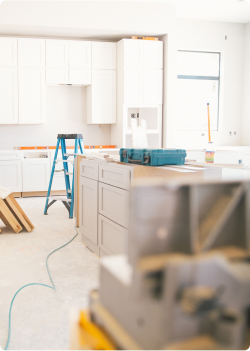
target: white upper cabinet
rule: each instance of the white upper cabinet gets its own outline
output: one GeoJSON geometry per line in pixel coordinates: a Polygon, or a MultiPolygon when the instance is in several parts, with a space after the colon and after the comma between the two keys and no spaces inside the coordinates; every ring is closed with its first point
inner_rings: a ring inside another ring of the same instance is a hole
{"type": "Polygon", "coordinates": [[[46,83],[54,85],[61,84],[68,84],[87,85],[91,84],[91,42],[84,41],[80,41],[50,40],[46,40],[46,83]]]}
{"type": "Polygon", "coordinates": [[[127,104],[143,104],[143,70],[141,69],[124,69],[124,103],[127,104]]]}
{"type": "Polygon", "coordinates": [[[162,69],[163,67],[163,42],[161,41],[155,41],[145,40],[144,42],[143,40],[144,54],[144,68],[155,68],[162,69]]]}
{"type": "Polygon", "coordinates": [[[91,67],[91,42],[85,41],[69,41],[69,68],[90,69],[91,67]]]}
{"type": "Polygon", "coordinates": [[[18,66],[21,67],[45,67],[45,40],[43,39],[37,39],[21,38],[23,39],[18,39],[18,66]]]}
{"type": "Polygon", "coordinates": [[[118,53],[118,69],[127,68],[162,69],[163,67],[163,42],[159,41],[145,40],[123,39],[117,43],[118,53]]]}
{"type": "Polygon", "coordinates": [[[143,41],[128,39],[127,41],[125,38],[124,43],[124,68],[143,68],[143,41]]]}
{"type": "Polygon", "coordinates": [[[104,42],[92,42],[92,69],[116,69],[116,43],[104,42]]]}
{"type": "Polygon", "coordinates": [[[92,84],[88,87],[87,94],[87,124],[109,124],[116,123],[116,70],[92,70],[92,84]]]}
{"type": "Polygon", "coordinates": [[[55,68],[68,68],[68,41],[62,40],[58,40],[48,39],[50,40],[46,40],[46,67],[55,68]]]}
{"type": "Polygon", "coordinates": [[[82,69],[69,69],[68,76],[68,84],[85,85],[90,85],[91,83],[91,70],[89,69],[84,70],[82,69]]]}
{"type": "Polygon", "coordinates": [[[154,69],[146,69],[148,70],[144,70],[144,79],[143,83],[144,89],[143,96],[144,100],[144,104],[146,105],[163,104],[162,97],[163,73],[164,72],[160,69],[156,70],[154,69]]]}
{"type": "Polygon", "coordinates": [[[0,67],[0,110],[1,108],[0,117],[0,124],[18,124],[18,98],[17,75],[17,68],[7,67],[0,67]]]}
{"type": "Polygon", "coordinates": [[[17,39],[13,38],[0,38],[0,66],[5,67],[10,67],[17,66],[17,39]]]}
{"type": "Polygon", "coordinates": [[[45,105],[46,92],[45,81],[45,70],[37,68],[19,68],[18,76],[19,98],[19,124],[38,124],[45,123],[46,116],[45,105]]]}

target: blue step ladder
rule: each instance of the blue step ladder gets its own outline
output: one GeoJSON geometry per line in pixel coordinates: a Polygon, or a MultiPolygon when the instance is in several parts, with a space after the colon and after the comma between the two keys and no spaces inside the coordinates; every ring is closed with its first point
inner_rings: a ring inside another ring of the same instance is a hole
{"type": "Polygon", "coordinates": [[[44,211],[44,215],[48,215],[48,208],[57,201],[61,201],[69,212],[69,218],[73,218],[74,202],[74,160],[78,152],[78,147],[83,155],[83,138],[82,134],[58,134],[57,139],[57,144],[55,152],[53,164],[51,173],[49,186],[47,194],[46,202],[44,211]],[[54,174],[56,165],[59,161],[63,163],[63,169],[65,180],[66,189],[66,193],[67,197],[65,198],[60,197],[50,196],[53,179],[54,174]],[[66,145],[65,139],[75,139],[75,146],[73,154],[67,154],[66,145]],[[62,159],[57,159],[59,148],[61,144],[62,155],[62,159]],[[73,173],[70,173],[68,167],[68,163],[73,163],[73,173]],[[70,175],[72,175],[72,185],[70,185],[70,175]],[[74,159],[69,159],[70,156],[74,156],[74,159]]]}

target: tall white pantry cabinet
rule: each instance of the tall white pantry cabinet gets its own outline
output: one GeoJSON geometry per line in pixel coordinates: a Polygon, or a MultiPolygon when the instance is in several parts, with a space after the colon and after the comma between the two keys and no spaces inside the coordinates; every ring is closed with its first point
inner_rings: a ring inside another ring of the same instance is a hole
{"type": "Polygon", "coordinates": [[[162,146],[162,115],[163,93],[163,42],[159,41],[124,39],[117,43],[117,123],[111,127],[111,143],[115,144],[119,147],[132,147],[132,141],[131,118],[136,118],[139,126],[142,119],[145,119],[147,123],[148,147],[153,148],[158,148],[162,146]]]}

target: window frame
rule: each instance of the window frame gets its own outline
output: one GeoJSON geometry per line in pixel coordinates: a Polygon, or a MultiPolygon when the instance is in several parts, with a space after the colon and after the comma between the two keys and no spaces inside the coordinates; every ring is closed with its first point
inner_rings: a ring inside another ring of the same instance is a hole
{"type": "MultiPolygon", "coordinates": [[[[186,52],[197,53],[214,54],[218,54],[219,56],[219,75],[217,76],[207,76],[187,75],[178,75],[177,73],[177,79],[202,80],[209,80],[218,81],[218,98],[217,117],[217,129],[213,130],[214,132],[218,132],[219,130],[221,119],[220,112],[221,108],[220,104],[221,94],[221,66],[222,53],[217,51],[210,51],[190,50],[181,50],[181,49],[177,51],[179,52],[186,52]]],[[[188,132],[201,132],[205,131],[205,129],[201,129],[191,130],[182,129],[179,131],[188,132]]]]}

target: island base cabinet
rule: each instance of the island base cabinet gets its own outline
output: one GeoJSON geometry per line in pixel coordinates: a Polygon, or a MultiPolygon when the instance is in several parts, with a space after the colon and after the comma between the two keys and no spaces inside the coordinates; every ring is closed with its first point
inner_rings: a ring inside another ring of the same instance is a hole
{"type": "Polygon", "coordinates": [[[129,226],[129,191],[128,191],[112,186],[99,182],[99,213],[115,222],[116,223],[126,228],[130,227],[129,226]]]}
{"type": "Polygon", "coordinates": [[[97,222],[98,204],[98,182],[94,180],[83,177],[80,177],[80,202],[79,206],[80,214],[80,224],[79,222],[81,234],[83,235],[83,239],[84,244],[94,251],[91,247],[98,244],[97,222]],[[92,244],[88,245],[89,240],[92,244]],[[88,239],[84,241],[84,238],[88,239]]]}
{"type": "Polygon", "coordinates": [[[105,217],[99,214],[98,217],[98,244],[101,250],[102,250],[107,254],[126,254],[127,252],[128,230],[117,224],[105,217]]]}

